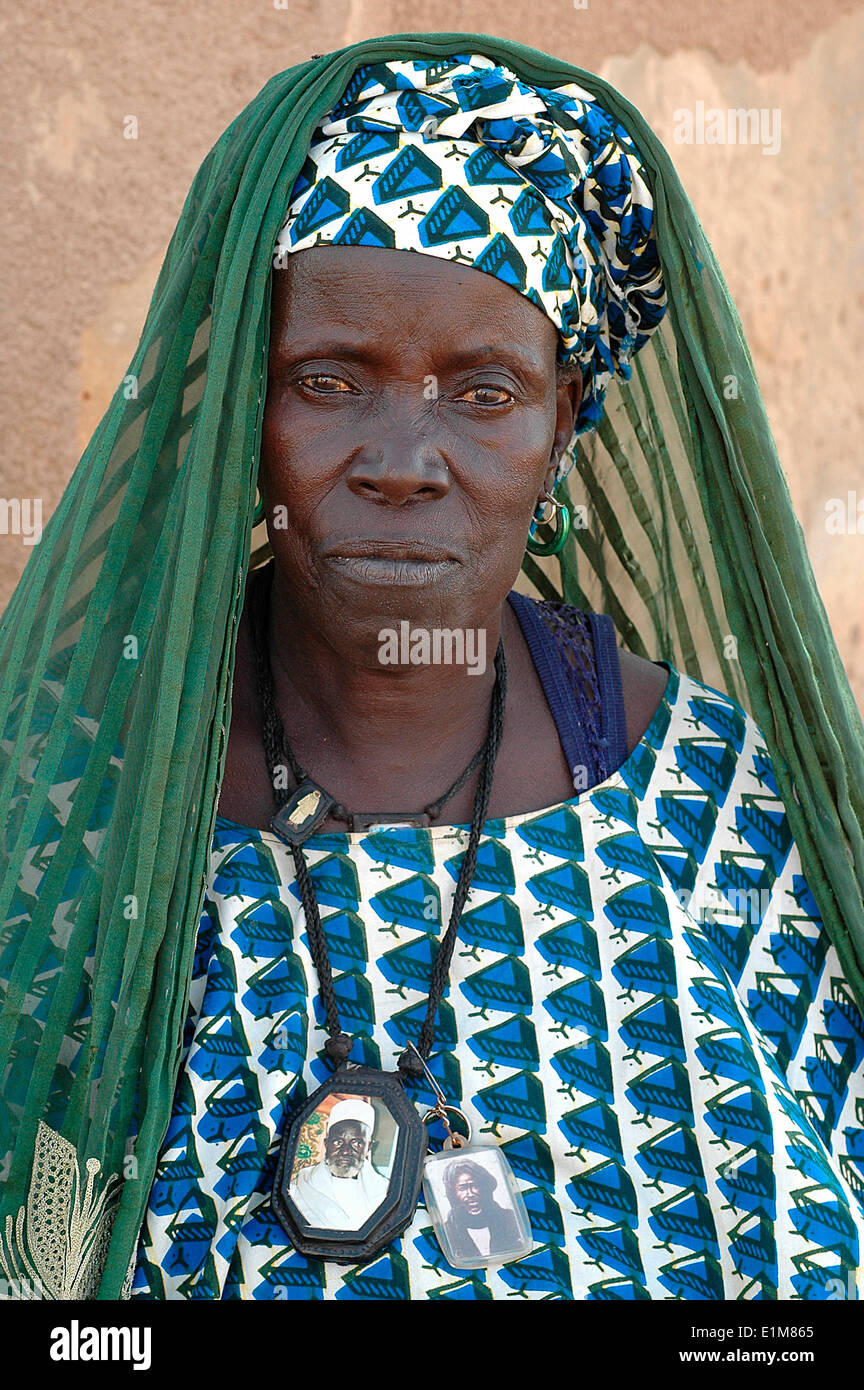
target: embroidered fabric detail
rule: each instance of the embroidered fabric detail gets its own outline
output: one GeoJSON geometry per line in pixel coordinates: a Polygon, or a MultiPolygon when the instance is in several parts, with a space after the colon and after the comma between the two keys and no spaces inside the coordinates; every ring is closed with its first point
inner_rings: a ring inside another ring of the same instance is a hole
{"type": "Polygon", "coordinates": [[[81,1171],[75,1146],[40,1120],[27,1202],[15,1216],[7,1216],[5,1231],[0,1232],[0,1272],[7,1283],[6,1297],[19,1300],[87,1300],[95,1297],[102,1274],[122,1182],[117,1174],[101,1179],[101,1162],[95,1158],[86,1159],[86,1174],[81,1171]]]}
{"type": "Polygon", "coordinates": [[[137,1240],[131,1254],[129,1263],[119,1297],[120,1301],[131,1300],[132,1287],[137,1264],[138,1252],[138,1245],[137,1240]]]}

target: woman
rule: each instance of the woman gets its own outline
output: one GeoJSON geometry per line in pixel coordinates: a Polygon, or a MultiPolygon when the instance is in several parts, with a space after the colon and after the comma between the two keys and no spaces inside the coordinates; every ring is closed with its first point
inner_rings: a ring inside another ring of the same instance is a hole
{"type": "Polygon", "coordinates": [[[10,1159],[4,1265],[49,1284],[49,1295],[160,1298],[394,1297],[725,1298],[856,1297],[862,1265],[861,845],[858,792],[862,736],[785,496],[740,328],[695,218],[646,126],[605,83],[512,43],[464,35],[375,40],[277,76],[207,156],[172,242],[134,367],[139,407],[110,409],[7,613],[2,638],[17,659],[4,686],[9,800],[8,939],[18,946],[8,993],[10,1159]],[[322,1258],[283,1217],[277,1161],[297,1108],[346,1060],[400,1073],[414,1106],[444,1098],[507,1158],[528,1209],[534,1245],[521,1259],[474,1272],[449,1270],[421,1204],[364,1259],[322,1258]],[[545,605],[512,593],[524,551],[552,510],[559,567],[523,562],[545,605]],[[258,478],[273,557],[243,585],[254,477],[258,478]],[[662,663],[617,651],[610,619],[549,600],[598,593],[631,647],[659,636],[662,663]],[[435,634],[470,634],[489,662],[430,662],[435,634]],[[559,485],[576,459],[582,510],[567,542],[559,485]],[[47,1251],[77,1202],[76,1244],[59,1274],[47,1251]],[[762,724],[698,674],[746,692],[762,724]],[[36,639],[20,633],[30,594],[36,639]]]}

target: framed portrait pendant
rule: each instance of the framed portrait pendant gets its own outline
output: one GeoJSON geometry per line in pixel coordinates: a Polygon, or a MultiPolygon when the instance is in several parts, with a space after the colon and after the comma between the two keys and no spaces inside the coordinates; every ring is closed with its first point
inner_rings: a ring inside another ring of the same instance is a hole
{"type": "Polygon", "coordinates": [[[405,1230],[417,1207],[427,1148],[427,1131],[398,1074],[350,1064],[342,1066],[296,1110],[282,1140],[272,1194],[272,1210],[300,1254],[355,1265],[371,1259],[405,1230]]]}
{"type": "Polygon", "coordinates": [[[475,1269],[499,1265],[521,1258],[533,1249],[533,1237],[523,1198],[506,1157],[495,1144],[461,1142],[429,1156],[426,1161],[423,1182],[424,1199],[437,1238],[448,1264],[457,1269],[475,1269]]]}

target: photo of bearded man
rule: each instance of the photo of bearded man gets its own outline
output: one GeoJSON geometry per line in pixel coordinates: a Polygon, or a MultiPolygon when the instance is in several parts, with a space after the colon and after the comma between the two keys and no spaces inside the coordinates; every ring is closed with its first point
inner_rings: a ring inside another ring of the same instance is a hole
{"type": "Polygon", "coordinates": [[[288,1192],[303,1217],[313,1226],[321,1229],[355,1231],[361,1227],[383,1201],[388,1189],[389,1179],[374,1167],[371,1158],[376,1126],[376,1112],[371,1103],[361,1099],[338,1100],[328,1114],[322,1161],[295,1170],[288,1192]]]}

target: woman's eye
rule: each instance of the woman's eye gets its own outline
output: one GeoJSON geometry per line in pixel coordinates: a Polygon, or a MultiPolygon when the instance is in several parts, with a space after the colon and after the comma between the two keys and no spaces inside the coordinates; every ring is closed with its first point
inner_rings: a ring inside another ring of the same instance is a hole
{"type": "Polygon", "coordinates": [[[488,384],[470,388],[458,399],[468,399],[472,404],[487,405],[501,405],[510,403],[514,399],[511,392],[500,386],[488,384]]]}
{"type": "Polygon", "coordinates": [[[300,378],[300,384],[307,386],[312,390],[322,394],[332,394],[351,391],[350,386],[342,379],[329,374],[309,374],[300,378]]]}

